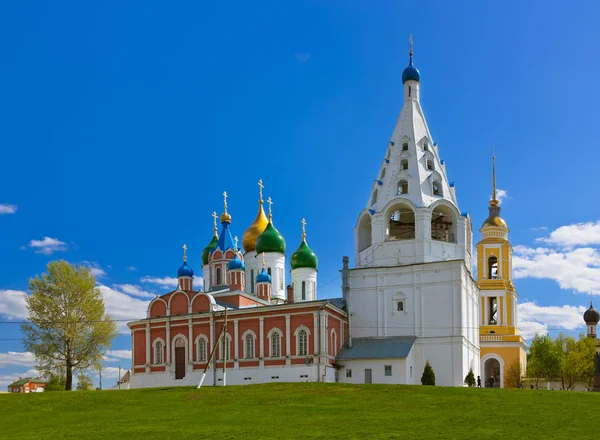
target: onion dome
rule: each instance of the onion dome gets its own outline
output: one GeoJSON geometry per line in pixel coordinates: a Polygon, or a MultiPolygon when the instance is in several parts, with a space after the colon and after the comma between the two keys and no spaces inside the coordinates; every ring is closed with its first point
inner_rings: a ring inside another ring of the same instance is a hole
{"type": "Polygon", "coordinates": [[[497,216],[489,216],[484,222],[482,226],[483,227],[494,226],[507,228],[507,224],[506,223],[501,217],[497,216]]]}
{"type": "Polygon", "coordinates": [[[272,220],[269,221],[264,231],[256,240],[256,245],[255,249],[258,254],[268,252],[275,252],[284,254],[286,246],[285,240],[279,232],[273,225],[272,220]]]}
{"type": "Polygon", "coordinates": [[[588,310],[585,311],[583,317],[586,324],[597,324],[600,320],[600,314],[593,306],[592,302],[590,302],[590,306],[588,310]]]}
{"type": "Polygon", "coordinates": [[[178,269],[177,273],[177,277],[193,277],[194,273],[191,267],[187,265],[187,247],[184,243],[183,248],[184,252],[183,261],[183,265],[178,269]]]}
{"type": "Polygon", "coordinates": [[[409,64],[405,69],[402,74],[402,79],[403,85],[406,81],[413,80],[419,82],[420,80],[420,73],[416,67],[414,67],[412,57],[413,56],[412,49],[412,37],[411,35],[410,40],[409,64]]]}
{"type": "Polygon", "coordinates": [[[272,278],[271,277],[265,269],[264,266],[261,271],[257,276],[256,279],[256,283],[266,282],[271,283],[272,278]]]}
{"type": "Polygon", "coordinates": [[[208,264],[210,254],[216,249],[218,241],[217,226],[217,221],[216,223],[217,216],[216,212],[213,212],[214,225],[213,232],[213,236],[211,240],[207,246],[203,249],[201,257],[202,257],[202,264],[204,265],[208,264]]]}
{"type": "Polygon", "coordinates": [[[241,260],[238,253],[236,253],[235,257],[230,261],[228,265],[228,269],[231,270],[239,269],[243,270],[245,269],[245,265],[244,261],[241,260]]]}
{"type": "Polygon", "coordinates": [[[242,239],[243,250],[247,253],[255,250],[257,238],[263,233],[268,224],[268,220],[263,209],[263,201],[261,196],[259,203],[259,207],[257,215],[253,222],[244,233],[242,239]]]}
{"type": "Polygon", "coordinates": [[[292,269],[303,268],[308,268],[317,269],[318,260],[316,255],[309,247],[306,242],[306,236],[305,227],[306,223],[305,219],[302,219],[302,241],[298,249],[294,253],[291,258],[290,264],[292,269]]]}

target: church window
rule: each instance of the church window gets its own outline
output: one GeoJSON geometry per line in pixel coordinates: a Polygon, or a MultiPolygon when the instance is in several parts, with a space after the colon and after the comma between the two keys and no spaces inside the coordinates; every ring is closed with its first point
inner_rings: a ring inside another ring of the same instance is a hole
{"type": "Polygon", "coordinates": [[[271,270],[270,266],[268,269],[267,267],[267,273],[270,275],[268,276],[272,276],[271,270]]]}
{"type": "Polygon", "coordinates": [[[433,160],[429,159],[428,159],[426,163],[427,165],[427,170],[433,171],[434,169],[433,160]]]}
{"type": "Polygon", "coordinates": [[[304,281],[302,281],[302,297],[301,295],[302,300],[306,300],[306,282],[304,281]]]}
{"type": "Polygon", "coordinates": [[[302,329],[297,333],[297,355],[300,356],[307,356],[308,354],[308,334],[306,330],[302,329]]]}
{"type": "Polygon", "coordinates": [[[408,181],[406,180],[400,180],[398,184],[397,193],[397,195],[406,194],[408,194],[408,181]]]}
{"type": "Polygon", "coordinates": [[[392,376],[392,366],[390,365],[385,365],[384,368],[384,372],[385,376],[392,376]]]}
{"type": "Polygon", "coordinates": [[[423,151],[428,151],[428,145],[427,143],[423,143],[423,151]]]}
{"type": "Polygon", "coordinates": [[[378,194],[378,190],[376,189],[373,193],[371,201],[371,205],[375,204],[377,202],[378,194]]]}
{"type": "Polygon", "coordinates": [[[226,334],[219,345],[220,351],[220,359],[223,360],[225,353],[226,359],[226,360],[230,360],[231,358],[230,343],[230,336],[226,334]]]}
{"type": "Polygon", "coordinates": [[[244,354],[244,358],[247,359],[251,359],[255,358],[254,349],[255,344],[254,343],[254,336],[251,334],[247,334],[245,337],[244,354]]]}
{"type": "Polygon", "coordinates": [[[255,284],[254,269],[251,269],[251,284],[250,282],[251,293],[254,294],[255,292],[255,284]]]}
{"type": "Polygon", "coordinates": [[[346,369],[346,378],[351,378],[352,376],[352,370],[350,369],[346,369]]]}
{"type": "Polygon", "coordinates": [[[488,279],[497,279],[498,277],[498,262],[497,257],[493,256],[492,256],[488,259],[488,279]]]}
{"type": "Polygon", "coordinates": [[[415,219],[414,210],[404,207],[395,210],[391,216],[389,223],[388,236],[390,240],[396,240],[415,239],[415,219]]]}
{"type": "Polygon", "coordinates": [[[386,168],[383,168],[381,172],[380,179],[378,180],[383,180],[384,176],[385,178],[386,168]]]}
{"type": "Polygon", "coordinates": [[[404,302],[402,301],[398,301],[397,304],[397,311],[399,312],[403,312],[404,310],[404,302]]]}
{"type": "Polygon", "coordinates": [[[221,285],[221,268],[217,268],[216,271],[216,285],[221,285]]]}
{"type": "Polygon", "coordinates": [[[331,334],[331,338],[330,342],[329,353],[332,357],[336,355],[337,345],[337,334],[335,330],[336,329],[332,329],[331,334]]]}
{"type": "Polygon", "coordinates": [[[433,209],[431,221],[431,238],[434,240],[455,243],[455,220],[454,222],[455,215],[451,208],[441,205],[433,209]]]}
{"type": "Polygon", "coordinates": [[[401,160],[401,170],[408,170],[409,164],[408,159],[405,159],[401,160]]]}
{"type": "Polygon", "coordinates": [[[206,362],[207,358],[207,347],[206,340],[202,338],[199,338],[197,342],[197,359],[195,359],[199,362],[206,362]]]}
{"type": "Polygon", "coordinates": [[[498,316],[497,297],[489,297],[488,299],[489,311],[489,316],[488,325],[497,325],[498,323],[498,316]]]}
{"type": "Polygon", "coordinates": [[[434,196],[442,196],[442,187],[440,182],[438,181],[434,181],[432,185],[432,192],[434,196]]]}
{"type": "Polygon", "coordinates": [[[402,146],[402,151],[408,151],[408,143],[403,143],[402,146]]]}
{"type": "Polygon", "coordinates": [[[408,89],[408,96],[411,97],[411,86],[409,86],[408,89]]]}
{"type": "Polygon", "coordinates": [[[280,357],[281,355],[281,337],[279,333],[274,331],[270,338],[271,342],[271,348],[270,357],[280,357]]]}
{"type": "Polygon", "coordinates": [[[155,342],[154,347],[154,364],[160,364],[164,363],[163,342],[159,340],[155,342]]]}

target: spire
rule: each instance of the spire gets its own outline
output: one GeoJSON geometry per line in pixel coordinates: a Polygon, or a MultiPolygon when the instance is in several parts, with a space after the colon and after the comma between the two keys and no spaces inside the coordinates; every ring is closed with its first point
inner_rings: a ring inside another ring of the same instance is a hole
{"type": "Polygon", "coordinates": [[[220,218],[222,223],[225,222],[231,222],[231,216],[227,211],[227,198],[228,196],[226,191],[225,190],[223,194],[224,200],[224,211],[220,218]]]}
{"type": "Polygon", "coordinates": [[[492,157],[492,198],[490,202],[490,205],[497,205],[500,203],[497,199],[496,183],[495,162],[495,157],[494,150],[493,148],[492,157]]]}

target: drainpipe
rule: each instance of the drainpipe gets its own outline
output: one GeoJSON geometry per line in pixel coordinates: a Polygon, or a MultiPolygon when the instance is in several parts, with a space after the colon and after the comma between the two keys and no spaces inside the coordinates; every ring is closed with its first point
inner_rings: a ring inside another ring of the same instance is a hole
{"type": "Polygon", "coordinates": [[[352,317],[350,300],[349,293],[350,289],[349,278],[349,257],[344,255],[342,259],[343,265],[343,269],[341,270],[342,278],[342,297],[344,302],[346,306],[346,310],[348,315],[348,346],[352,348],[352,317]]]}
{"type": "Polygon", "coordinates": [[[318,324],[317,323],[318,329],[318,352],[317,373],[317,382],[321,381],[320,378],[320,368],[321,350],[322,346],[321,341],[322,336],[321,331],[321,316],[320,311],[326,306],[327,302],[324,303],[324,304],[320,306],[317,310],[318,324]]]}

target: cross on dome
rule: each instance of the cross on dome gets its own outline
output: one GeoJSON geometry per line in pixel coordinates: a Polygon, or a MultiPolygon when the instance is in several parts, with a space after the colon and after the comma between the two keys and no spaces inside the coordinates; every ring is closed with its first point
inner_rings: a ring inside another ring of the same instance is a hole
{"type": "Polygon", "coordinates": [[[409,37],[409,47],[410,47],[409,51],[409,55],[412,63],[412,59],[413,53],[412,49],[413,45],[412,33],[409,37]]]}
{"type": "Polygon", "coordinates": [[[307,223],[305,219],[303,217],[301,221],[302,227],[302,235],[303,241],[306,237],[306,228],[305,228],[307,223]]]}
{"type": "Polygon", "coordinates": [[[224,212],[227,213],[227,198],[228,196],[226,191],[223,192],[224,202],[224,212]]]}
{"type": "Polygon", "coordinates": [[[270,196],[269,198],[268,196],[267,202],[269,205],[269,219],[273,218],[272,217],[272,207],[273,203],[270,196]]]}
{"type": "Polygon", "coordinates": [[[237,252],[238,248],[238,237],[236,236],[234,236],[235,249],[237,252]]]}
{"type": "Polygon", "coordinates": [[[263,190],[264,186],[262,180],[263,179],[259,179],[258,184],[259,188],[259,192],[260,196],[259,203],[263,204],[263,190]]]}
{"type": "Polygon", "coordinates": [[[214,234],[217,235],[217,220],[218,216],[215,210],[212,215],[213,219],[213,222],[214,234]]]}
{"type": "Polygon", "coordinates": [[[184,256],[183,261],[186,262],[187,260],[187,247],[185,243],[183,246],[184,254],[184,256]]]}

